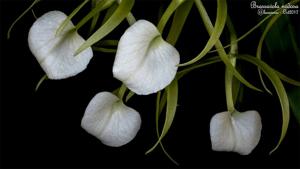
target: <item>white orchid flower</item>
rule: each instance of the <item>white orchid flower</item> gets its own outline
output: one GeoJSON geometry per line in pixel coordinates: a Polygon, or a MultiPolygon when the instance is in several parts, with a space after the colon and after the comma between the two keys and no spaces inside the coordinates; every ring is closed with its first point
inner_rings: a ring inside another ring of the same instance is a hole
{"type": "Polygon", "coordinates": [[[82,128],[92,135],[98,138],[103,144],[114,147],[118,147],[126,144],[132,140],[136,135],[140,128],[141,123],[141,119],[139,113],[135,110],[131,108],[126,106],[118,97],[109,92],[100,92],[91,100],[87,107],[81,123],[82,128]]]}
{"type": "Polygon", "coordinates": [[[118,46],[116,56],[113,67],[113,73],[114,77],[120,80],[131,90],[135,93],[141,95],[145,95],[149,94],[154,93],[166,87],[174,78],[176,74],[177,70],[177,66],[179,63],[179,54],[177,50],[171,45],[162,39],[161,35],[155,26],[151,23],[145,20],[138,20],[125,31],[120,40],[118,46]]]}
{"type": "Polygon", "coordinates": [[[231,151],[236,152],[242,155],[247,155],[251,153],[258,143],[260,139],[262,126],[260,116],[257,111],[248,111],[241,113],[236,111],[232,114],[228,112],[219,113],[213,116],[210,123],[210,134],[212,145],[212,149],[216,151],[231,151]]]}
{"type": "Polygon", "coordinates": [[[39,18],[35,21],[31,28],[29,32],[28,39],[29,46],[31,51],[37,60],[40,64],[42,68],[50,79],[62,79],[74,76],[79,73],[83,71],[87,66],[89,62],[93,55],[92,49],[88,48],[76,56],[75,57],[75,52],[81,44],[83,44],[85,41],[76,31],[72,30],[74,26],[71,21],[67,24],[63,31],[57,34],[57,30],[63,22],[67,17],[65,14],[59,11],[50,11],[39,18]]]}

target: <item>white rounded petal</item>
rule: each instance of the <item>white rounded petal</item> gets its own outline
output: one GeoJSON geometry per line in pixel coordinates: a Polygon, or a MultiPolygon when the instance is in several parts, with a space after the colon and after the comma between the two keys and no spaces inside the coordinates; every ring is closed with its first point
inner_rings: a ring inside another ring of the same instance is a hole
{"type": "Polygon", "coordinates": [[[144,95],[154,93],[166,87],[174,78],[176,74],[177,70],[177,66],[179,63],[179,54],[177,50],[170,44],[163,40],[159,32],[155,26],[151,23],[145,20],[139,20],[129,27],[122,36],[119,42],[117,51],[116,56],[113,67],[113,73],[114,77],[120,80],[131,90],[137,94],[144,95]]]}
{"type": "Polygon", "coordinates": [[[212,149],[216,151],[233,151],[238,153],[242,155],[247,155],[251,153],[258,143],[260,139],[262,126],[260,116],[257,111],[247,111],[242,113],[235,113],[232,115],[228,112],[219,113],[213,116],[210,123],[210,134],[212,145],[212,149]]]}
{"type": "Polygon", "coordinates": [[[233,128],[231,121],[231,118],[230,113],[226,112],[215,114],[211,120],[210,125],[210,134],[212,145],[212,149],[216,151],[233,151],[233,149],[235,142],[235,138],[233,128]]]}
{"type": "Polygon", "coordinates": [[[116,96],[111,93],[107,92],[100,92],[93,98],[87,107],[81,123],[82,128],[92,135],[98,138],[103,144],[114,147],[118,147],[126,144],[132,140],[136,135],[140,128],[141,123],[141,119],[139,113],[133,109],[123,104],[116,96]]]}
{"type": "Polygon", "coordinates": [[[28,37],[29,48],[38,61],[45,72],[50,79],[61,79],[70,77],[75,75],[83,71],[87,66],[89,62],[93,55],[92,49],[88,48],[76,56],[74,56],[75,52],[85,41],[76,31],[70,31],[74,26],[70,21],[65,28],[60,34],[56,35],[57,30],[61,24],[67,17],[65,14],[59,11],[50,11],[42,16],[36,20],[30,29],[28,37]]]}

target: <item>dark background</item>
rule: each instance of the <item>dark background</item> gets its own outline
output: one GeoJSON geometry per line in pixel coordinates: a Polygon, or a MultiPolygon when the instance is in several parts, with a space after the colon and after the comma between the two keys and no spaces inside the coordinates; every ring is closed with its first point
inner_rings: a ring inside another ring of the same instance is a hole
{"type": "MultiPolygon", "coordinates": [[[[80,122],[87,105],[94,95],[102,91],[112,91],[120,86],[120,82],[112,77],[113,54],[96,53],[86,70],[74,77],[58,81],[45,81],[37,92],[34,91],[36,84],[44,74],[38,63],[30,52],[27,43],[27,35],[30,28],[35,19],[30,12],[13,27],[10,41],[6,39],[6,33],[11,23],[29,6],[31,1],[21,0],[1,0],[0,8],[1,50],[1,78],[0,82],[1,110],[0,163],[2,167],[25,168],[68,167],[75,168],[98,167],[176,167],[163,153],[159,147],[148,155],[143,155],[156,142],[155,123],[155,95],[145,96],[135,96],[126,104],[136,109],[142,116],[142,125],[140,131],[132,142],[120,148],[113,148],[105,146],[98,140],[84,131],[80,126],[80,122]]],[[[262,118],[263,127],[261,140],[258,145],[250,155],[244,156],[229,152],[212,152],[209,134],[209,123],[212,116],[216,113],[226,111],[226,106],[224,86],[224,65],[220,63],[197,70],[184,77],[179,83],[179,99],[177,113],[173,124],[168,134],[163,141],[168,152],[180,163],[180,167],[191,167],[220,168],[227,167],[250,168],[300,168],[300,127],[292,114],[289,127],[286,137],[277,151],[269,155],[279,139],[281,127],[281,110],[277,97],[244,88],[244,100],[236,106],[241,111],[253,109],[258,111],[262,118]]],[[[199,53],[207,41],[208,37],[195,7],[193,7],[184,29],[176,46],[180,53],[182,62],[187,60],[199,53]]],[[[249,8],[250,1],[234,1],[228,1],[229,12],[239,36],[243,34],[258,22],[256,11],[249,8]]],[[[167,6],[167,1],[149,1],[138,0],[134,6],[133,13],[137,19],[147,19],[156,24],[159,4],[167,6]]],[[[50,10],[60,10],[68,14],[79,4],[79,0],[70,1],[64,0],[59,1],[45,0],[34,7],[37,17],[50,10]]],[[[254,55],[261,32],[258,30],[239,43],[240,53],[248,53],[254,55]]],[[[242,71],[246,78],[254,84],[260,87],[256,68],[243,63],[242,71]]],[[[274,66],[286,73],[292,73],[292,77],[296,77],[295,72],[289,64],[294,61],[286,61],[276,65],[276,61],[268,59],[274,66]]],[[[106,39],[117,39],[127,27],[127,23],[123,22],[120,27],[112,32],[106,39]]],[[[211,18],[215,17],[216,3],[211,1],[204,1],[211,18]]],[[[299,15],[292,16],[296,30],[299,30],[299,15]]],[[[75,24],[88,9],[88,6],[74,18],[75,24]]],[[[222,37],[224,44],[228,42],[228,38],[225,33],[222,37]]],[[[83,27],[80,34],[87,38],[87,33],[83,27]]]]}

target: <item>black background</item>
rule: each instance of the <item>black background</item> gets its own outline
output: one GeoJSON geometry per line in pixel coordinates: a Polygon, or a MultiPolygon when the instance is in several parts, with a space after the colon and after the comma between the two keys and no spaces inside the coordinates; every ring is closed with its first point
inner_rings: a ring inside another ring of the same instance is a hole
{"type": "MultiPolygon", "coordinates": [[[[142,116],[142,127],[134,140],[125,146],[118,148],[113,148],[105,146],[98,140],[84,131],[80,126],[80,122],[87,104],[96,93],[103,91],[112,91],[121,85],[119,81],[113,78],[111,70],[114,58],[113,54],[95,53],[87,69],[78,75],[74,77],[58,81],[45,81],[37,92],[34,91],[36,84],[44,74],[38,63],[30,52],[27,43],[27,34],[35,19],[30,12],[14,26],[10,40],[6,40],[6,33],[10,24],[30,5],[30,1],[22,0],[1,0],[1,22],[0,26],[1,32],[1,79],[0,83],[1,87],[1,135],[0,139],[1,143],[1,167],[35,168],[60,167],[84,168],[89,167],[177,167],[168,160],[159,147],[147,156],[143,154],[156,142],[154,111],[155,113],[155,95],[145,96],[135,96],[126,104],[136,109],[142,116]]],[[[256,167],[261,168],[300,168],[300,162],[299,125],[292,114],[288,132],[279,149],[269,156],[269,152],[276,146],[280,134],[281,120],[281,113],[278,99],[265,93],[259,93],[247,88],[244,91],[244,101],[237,105],[239,111],[254,109],[260,113],[263,125],[262,136],[258,145],[250,155],[244,156],[228,152],[212,152],[209,134],[209,123],[212,116],[216,113],[226,111],[226,106],[224,86],[224,65],[220,63],[191,72],[179,82],[179,99],[177,113],[172,127],[163,141],[168,152],[180,163],[179,167],[190,167],[221,168],[225,167],[252,168],[256,167]]],[[[186,61],[200,52],[208,37],[195,7],[193,7],[189,18],[176,46],[180,53],[182,62],[186,61]]],[[[229,12],[239,35],[244,33],[257,23],[257,15],[255,10],[251,10],[249,6],[250,1],[239,1],[228,1],[229,12]]],[[[137,19],[145,19],[157,23],[158,6],[162,4],[166,6],[169,2],[163,1],[149,1],[138,0],[132,12],[137,19]]],[[[50,10],[60,10],[68,14],[79,4],[79,0],[70,1],[64,0],[59,1],[43,0],[34,9],[37,17],[50,10]]],[[[258,30],[240,43],[240,52],[254,54],[261,32],[258,30]]],[[[256,68],[243,63],[243,75],[255,85],[260,86],[256,68]]],[[[128,26],[124,21],[119,28],[113,32],[105,39],[117,39],[128,26]]],[[[215,17],[216,3],[211,1],[204,1],[211,18],[215,17]]],[[[293,72],[288,61],[279,67],[285,72],[293,72]]],[[[74,18],[74,22],[78,21],[82,15],[86,13],[88,6],[74,18]]],[[[299,15],[292,16],[298,31],[299,15]]],[[[88,37],[84,27],[80,32],[83,36],[88,37]]],[[[222,37],[225,43],[227,38],[226,33],[222,37]]]]}

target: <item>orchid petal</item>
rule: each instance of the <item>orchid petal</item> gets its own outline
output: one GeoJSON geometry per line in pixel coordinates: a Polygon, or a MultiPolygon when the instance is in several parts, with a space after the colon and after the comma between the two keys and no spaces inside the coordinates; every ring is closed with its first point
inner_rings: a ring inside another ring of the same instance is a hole
{"type": "Polygon", "coordinates": [[[111,93],[107,92],[100,92],[92,99],[87,107],[81,123],[82,128],[92,135],[98,138],[103,144],[114,147],[118,147],[126,144],[132,140],[136,135],[140,128],[141,123],[141,119],[139,113],[133,109],[123,104],[123,102],[117,97],[111,93]]]}
{"type": "Polygon", "coordinates": [[[74,56],[75,52],[79,46],[85,42],[85,41],[77,32],[73,30],[74,26],[71,21],[66,25],[64,30],[57,34],[57,30],[67,17],[65,14],[59,11],[51,11],[38,18],[32,26],[29,32],[28,38],[29,48],[40,64],[42,68],[46,73],[49,79],[62,79],[74,76],[79,73],[86,69],[89,62],[93,55],[92,49],[88,48],[76,56],[74,56]]]}

